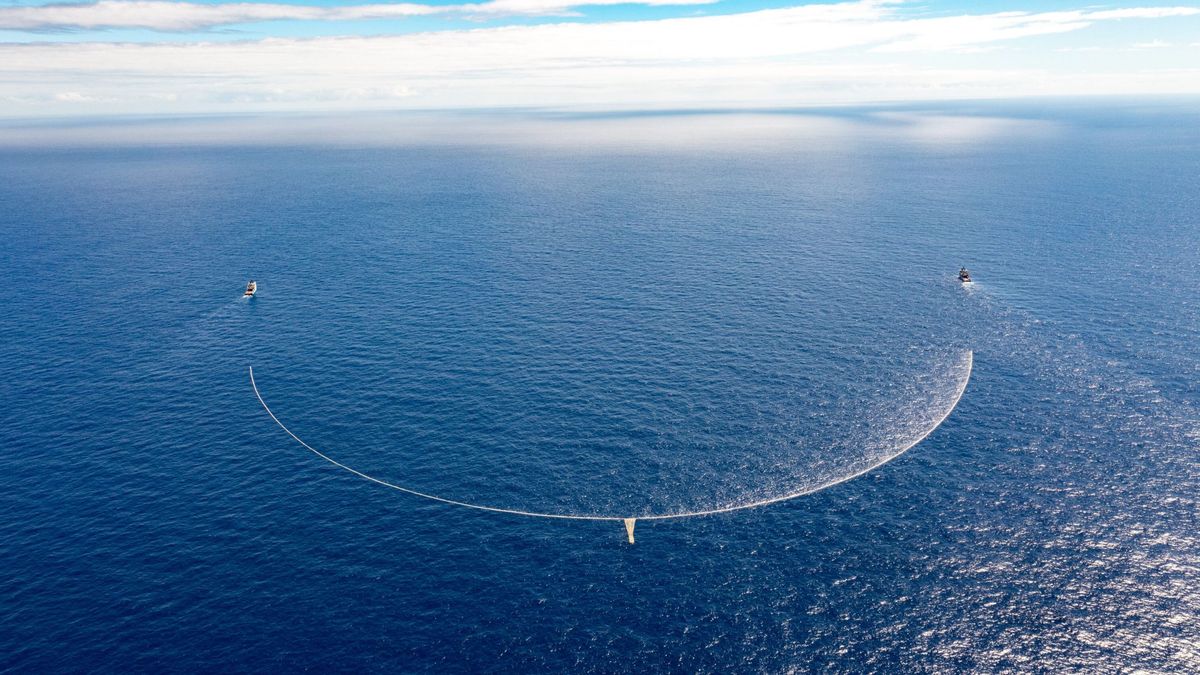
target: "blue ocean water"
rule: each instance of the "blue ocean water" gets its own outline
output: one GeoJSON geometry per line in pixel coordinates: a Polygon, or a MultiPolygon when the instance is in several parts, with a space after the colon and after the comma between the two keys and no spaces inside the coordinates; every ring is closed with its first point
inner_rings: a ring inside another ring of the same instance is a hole
{"type": "Polygon", "coordinates": [[[259,122],[216,120],[8,128],[0,142],[0,669],[24,672],[88,670],[545,671],[1194,671],[1200,667],[1200,384],[1200,112],[1190,103],[1006,104],[778,113],[449,118],[426,126],[408,116],[344,119],[259,122]],[[901,447],[950,401],[964,350],[974,351],[974,374],[957,410],[920,445],[869,474],[795,501],[712,517],[640,523],[632,546],[618,523],[527,519],[454,508],[385,489],[324,463],[280,431],[253,396],[249,365],[273,411],[307,442],[350,466],[409,488],[510,509],[635,516],[750,502],[836,479],[901,447]],[[966,264],[978,282],[963,288],[953,277],[966,264]],[[246,279],[260,281],[258,297],[240,298],[246,279]]]}

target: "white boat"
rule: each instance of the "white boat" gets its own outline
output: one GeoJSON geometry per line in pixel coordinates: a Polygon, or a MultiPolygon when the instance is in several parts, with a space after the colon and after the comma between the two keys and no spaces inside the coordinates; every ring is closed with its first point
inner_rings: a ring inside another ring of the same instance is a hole
{"type": "Polygon", "coordinates": [[[257,290],[257,282],[253,280],[250,280],[247,285],[244,295],[244,297],[250,297],[254,296],[257,290]]]}

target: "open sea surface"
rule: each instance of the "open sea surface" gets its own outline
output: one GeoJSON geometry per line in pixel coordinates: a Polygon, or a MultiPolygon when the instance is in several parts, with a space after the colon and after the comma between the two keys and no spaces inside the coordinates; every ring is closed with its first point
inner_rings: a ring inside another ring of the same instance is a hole
{"type": "Polygon", "coordinates": [[[1200,664],[1200,109],[1194,101],[999,104],[734,114],[389,116],[6,124],[0,136],[0,671],[833,672],[1197,672],[1200,664]],[[621,517],[721,508],[820,487],[885,460],[923,433],[953,404],[970,350],[975,369],[957,409],[919,445],[867,474],[793,501],[720,515],[638,523],[633,546],[619,522],[536,519],[462,509],[387,489],[321,461],[273,423],[250,387],[249,366],[270,409],[302,439],[338,461],[397,486],[504,509],[621,517]],[[967,288],[954,279],[961,264],[978,280],[967,288]],[[248,278],[261,284],[256,298],[240,297],[248,278]]]}

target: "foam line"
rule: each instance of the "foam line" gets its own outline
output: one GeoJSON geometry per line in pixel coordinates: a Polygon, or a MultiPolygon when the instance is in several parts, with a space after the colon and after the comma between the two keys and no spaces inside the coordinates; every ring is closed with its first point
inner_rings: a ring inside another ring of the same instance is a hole
{"type": "Polygon", "coordinates": [[[262,407],[280,428],[299,444],[327,462],[366,480],[407,494],[441,503],[483,511],[521,516],[554,519],[603,521],[619,521],[627,524],[633,520],[663,520],[713,515],[774,504],[815,493],[861,476],[897,458],[924,440],[945,421],[957,406],[965,392],[973,370],[973,352],[968,350],[965,354],[965,371],[953,401],[941,416],[921,435],[897,451],[858,471],[817,486],[776,497],[746,503],[691,512],[629,516],[544,513],[502,508],[464,502],[437,496],[397,485],[374,477],[339,462],[309,445],[284,425],[269,407],[261,395],[254,378],[253,367],[249,368],[251,385],[262,407]]]}

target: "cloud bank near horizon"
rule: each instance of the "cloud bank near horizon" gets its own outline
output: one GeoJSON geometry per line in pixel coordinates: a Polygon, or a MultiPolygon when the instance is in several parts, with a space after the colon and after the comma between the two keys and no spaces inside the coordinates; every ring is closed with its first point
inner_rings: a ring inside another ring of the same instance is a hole
{"type": "MultiPolygon", "coordinates": [[[[1116,26],[1179,19],[1200,22],[1200,8],[1177,6],[939,15],[911,13],[895,2],[865,0],[716,15],[633,21],[563,22],[440,31],[377,37],[272,38],[248,41],[119,43],[110,42],[0,43],[0,115],[408,108],[454,108],[524,106],[639,107],[706,106],[778,106],[919,99],[1078,94],[1200,93],[1200,63],[1162,65],[1172,49],[1141,49],[1131,58],[1078,53],[1054,40],[1101,25],[1116,26]],[[1052,42],[1022,59],[1021,47],[1038,38],[1052,42]]],[[[183,14],[137,20],[163,28],[228,19],[231,6],[239,11],[360,12],[424,11],[432,5],[392,4],[317,8],[288,5],[111,2],[76,6],[85,9],[106,5],[180,5],[183,14]],[[213,8],[215,15],[189,14],[198,8],[213,8]]],[[[437,7],[498,7],[543,13],[583,5],[562,0],[494,0],[488,3],[437,7]]],[[[692,0],[651,0],[645,4],[680,4],[692,0]]],[[[1124,44],[1149,43],[1147,39],[1128,39],[1124,44]]],[[[20,9],[65,8],[50,5],[20,9]]]]}
{"type": "Polygon", "coordinates": [[[392,19],[442,14],[472,16],[574,16],[574,8],[618,5],[673,6],[713,4],[719,0],[490,0],[486,2],[445,5],[413,3],[389,3],[331,6],[239,2],[206,4],[160,0],[102,0],[92,3],[55,3],[43,5],[0,7],[0,30],[40,31],[130,28],[167,32],[193,31],[251,23],[278,21],[352,21],[392,19]]]}

